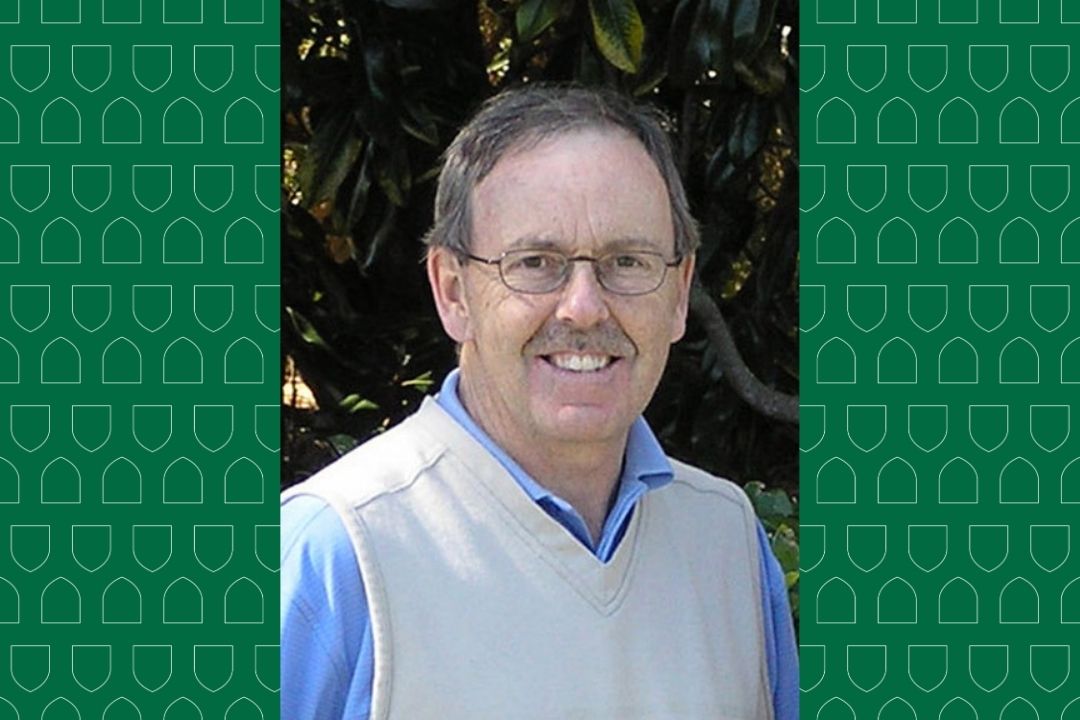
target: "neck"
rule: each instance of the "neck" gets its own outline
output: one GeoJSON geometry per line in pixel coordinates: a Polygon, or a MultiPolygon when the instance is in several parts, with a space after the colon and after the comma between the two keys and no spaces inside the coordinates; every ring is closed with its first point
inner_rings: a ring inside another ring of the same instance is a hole
{"type": "Polygon", "coordinates": [[[468,382],[463,373],[459,379],[458,396],[469,415],[515,462],[543,487],[568,502],[583,517],[593,542],[598,541],[619,482],[628,434],[603,442],[576,442],[530,436],[521,432],[516,424],[512,423],[497,403],[479,388],[468,382]]]}

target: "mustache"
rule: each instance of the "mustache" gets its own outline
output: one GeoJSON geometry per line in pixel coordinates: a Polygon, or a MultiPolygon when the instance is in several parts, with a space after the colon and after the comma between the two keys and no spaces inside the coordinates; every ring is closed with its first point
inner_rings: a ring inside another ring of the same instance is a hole
{"type": "Polygon", "coordinates": [[[561,322],[548,322],[528,342],[524,348],[527,353],[537,355],[548,355],[558,352],[570,351],[585,354],[610,355],[624,357],[635,355],[638,349],[631,339],[614,323],[610,322],[585,330],[571,326],[561,322]]]}

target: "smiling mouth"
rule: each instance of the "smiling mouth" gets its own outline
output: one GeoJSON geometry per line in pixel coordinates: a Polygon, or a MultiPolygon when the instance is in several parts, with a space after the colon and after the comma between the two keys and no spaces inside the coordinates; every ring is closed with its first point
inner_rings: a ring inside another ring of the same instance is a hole
{"type": "Polygon", "coordinates": [[[554,354],[541,356],[545,361],[561,370],[579,373],[591,373],[598,372],[608,367],[620,358],[608,355],[565,353],[554,354]]]}

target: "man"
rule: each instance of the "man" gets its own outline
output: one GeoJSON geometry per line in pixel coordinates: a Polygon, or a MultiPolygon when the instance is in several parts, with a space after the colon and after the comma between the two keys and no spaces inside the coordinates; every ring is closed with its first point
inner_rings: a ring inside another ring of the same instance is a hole
{"type": "Polygon", "coordinates": [[[641,415],[660,379],[671,343],[683,336],[697,235],[665,137],[652,116],[615,95],[549,85],[504,93],[487,104],[450,145],[440,179],[426,267],[442,325],[460,347],[459,367],[415,415],[282,496],[282,715],[286,718],[613,718],[797,718],[797,673],[793,636],[782,575],[745,496],[734,485],[666,457],[641,415]]]}

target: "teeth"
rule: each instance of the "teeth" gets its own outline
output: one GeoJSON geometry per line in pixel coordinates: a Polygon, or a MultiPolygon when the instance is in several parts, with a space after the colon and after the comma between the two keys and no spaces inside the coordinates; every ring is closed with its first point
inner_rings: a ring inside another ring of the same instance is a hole
{"type": "Polygon", "coordinates": [[[612,359],[608,356],[565,354],[560,354],[551,356],[552,363],[561,369],[577,372],[592,372],[600,370],[607,366],[612,359]]]}

